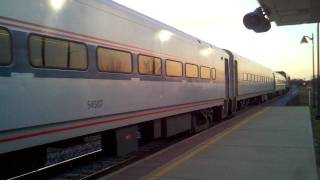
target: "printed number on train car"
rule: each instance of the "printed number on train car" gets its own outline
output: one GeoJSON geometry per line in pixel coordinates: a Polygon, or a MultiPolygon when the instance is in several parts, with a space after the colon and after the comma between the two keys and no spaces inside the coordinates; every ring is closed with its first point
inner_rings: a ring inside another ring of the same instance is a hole
{"type": "Polygon", "coordinates": [[[102,108],[103,104],[103,100],[90,100],[87,102],[88,108],[89,109],[97,109],[102,108]]]}

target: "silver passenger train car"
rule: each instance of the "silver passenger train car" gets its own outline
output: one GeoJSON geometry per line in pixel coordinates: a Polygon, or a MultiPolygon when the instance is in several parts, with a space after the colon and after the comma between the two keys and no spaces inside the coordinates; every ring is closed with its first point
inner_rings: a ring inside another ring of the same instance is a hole
{"type": "Polygon", "coordinates": [[[120,155],[136,150],[139,142],[148,139],[173,136],[186,131],[200,131],[213,125],[218,121],[253,101],[265,101],[282,88],[282,78],[267,68],[226,50],[221,49],[148,17],[113,2],[101,0],[45,1],[31,0],[27,1],[3,0],[0,7],[0,128],[0,167],[8,170],[2,172],[11,173],[12,166],[23,171],[43,165],[46,161],[46,148],[67,140],[97,134],[101,135],[103,148],[106,152],[120,155]],[[19,165],[13,163],[19,160],[19,165]]]}

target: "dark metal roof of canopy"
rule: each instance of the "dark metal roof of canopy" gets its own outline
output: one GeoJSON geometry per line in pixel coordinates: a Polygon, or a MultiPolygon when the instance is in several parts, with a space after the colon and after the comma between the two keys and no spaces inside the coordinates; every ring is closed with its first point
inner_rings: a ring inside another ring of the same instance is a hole
{"type": "Polygon", "coordinates": [[[268,8],[271,12],[270,16],[271,20],[276,22],[276,24],[280,26],[283,25],[290,25],[306,23],[313,23],[320,22],[320,0],[258,0],[258,1],[261,5],[262,6],[268,8]]]}

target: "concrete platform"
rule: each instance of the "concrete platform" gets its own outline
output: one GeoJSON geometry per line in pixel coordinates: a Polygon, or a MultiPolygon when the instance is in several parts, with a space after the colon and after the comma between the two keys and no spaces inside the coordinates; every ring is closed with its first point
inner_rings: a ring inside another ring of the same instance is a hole
{"type": "Polygon", "coordinates": [[[209,137],[194,147],[187,142],[180,143],[149,158],[133,165],[108,177],[110,179],[165,179],[184,179],[188,180],[193,179],[210,180],[214,179],[223,180],[256,180],[273,179],[286,180],[314,180],[318,179],[317,174],[311,128],[310,115],[308,107],[264,107],[256,110],[254,114],[244,118],[235,125],[213,135],[210,130],[194,138],[198,139],[209,137]],[[179,156],[175,156],[174,153],[179,154],[179,156]]]}

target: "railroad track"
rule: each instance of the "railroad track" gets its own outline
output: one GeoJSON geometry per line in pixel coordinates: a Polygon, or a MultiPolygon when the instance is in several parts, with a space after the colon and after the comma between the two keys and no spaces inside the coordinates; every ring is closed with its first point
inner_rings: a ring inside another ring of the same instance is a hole
{"type": "Polygon", "coordinates": [[[163,139],[148,143],[148,144],[141,146],[137,152],[131,153],[125,156],[120,157],[116,157],[106,156],[101,149],[90,152],[83,155],[56,163],[34,171],[30,172],[14,177],[10,178],[10,180],[29,179],[48,179],[52,180],[57,179],[81,179],[85,180],[90,179],[95,179],[104,175],[108,174],[126,166],[160,150],[189,137],[191,135],[185,134],[180,135],[175,137],[176,138],[163,139]]]}

